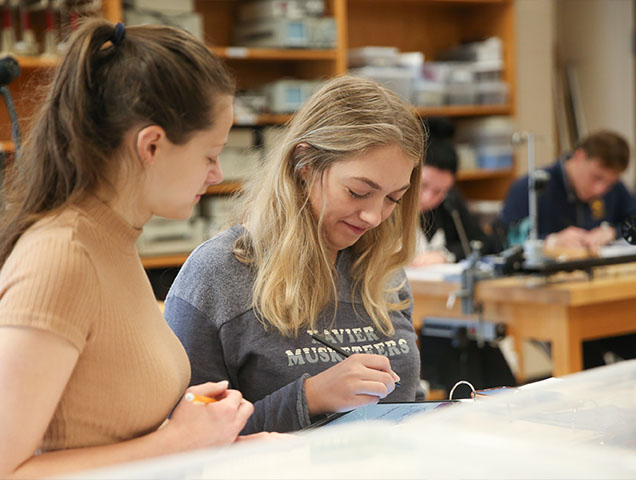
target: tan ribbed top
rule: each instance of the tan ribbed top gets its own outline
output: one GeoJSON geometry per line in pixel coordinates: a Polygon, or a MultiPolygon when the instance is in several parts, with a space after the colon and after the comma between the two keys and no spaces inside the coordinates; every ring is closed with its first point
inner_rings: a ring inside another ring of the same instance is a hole
{"type": "Polygon", "coordinates": [[[0,325],[17,325],[43,329],[55,333],[68,340],[79,352],[78,361],[58,405],[41,446],[43,451],[109,444],[137,437],[156,429],[168,415],[188,385],[190,372],[188,359],[179,341],[164,321],[135,248],[135,242],[141,230],[134,228],[115,212],[95,197],[88,196],[80,202],[37,222],[23,234],[0,272],[0,325]]]}

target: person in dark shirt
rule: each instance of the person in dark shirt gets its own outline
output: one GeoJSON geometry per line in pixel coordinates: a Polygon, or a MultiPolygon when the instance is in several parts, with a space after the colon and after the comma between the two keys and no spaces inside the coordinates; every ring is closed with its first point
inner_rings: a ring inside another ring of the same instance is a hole
{"type": "MultiPolygon", "coordinates": [[[[636,200],[619,179],[628,166],[629,158],[629,146],[621,136],[609,131],[601,131],[583,138],[571,155],[560,158],[546,169],[550,177],[545,189],[538,197],[538,230],[540,238],[545,239],[547,247],[596,248],[612,242],[615,238],[621,222],[631,215],[636,215],[636,200]]],[[[509,231],[517,228],[528,216],[528,176],[514,182],[505,199],[502,215],[502,223],[509,231]]]]}
{"type": "MultiPolygon", "coordinates": [[[[471,215],[461,194],[454,188],[455,178],[458,167],[458,158],[454,147],[450,140],[454,132],[454,127],[448,119],[429,119],[428,126],[430,135],[429,144],[422,169],[420,189],[420,229],[416,256],[413,262],[413,266],[421,266],[458,261],[464,259],[470,251],[470,241],[479,240],[490,251],[488,239],[475,218],[471,215]]],[[[483,254],[492,252],[482,250],[483,254]]]]}

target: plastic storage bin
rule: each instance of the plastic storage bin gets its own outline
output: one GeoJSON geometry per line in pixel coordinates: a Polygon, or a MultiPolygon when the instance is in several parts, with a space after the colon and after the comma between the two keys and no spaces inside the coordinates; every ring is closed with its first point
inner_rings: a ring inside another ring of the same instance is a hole
{"type": "Polygon", "coordinates": [[[292,113],[299,109],[302,104],[319,88],[322,83],[321,81],[300,80],[292,79],[281,79],[266,85],[264,89],[267,97],[267,102],[270,112],[275,113],[292,113]]]}
{"type": "Polygon", "coordinates": [[[477,103],[481,104],[496,105],[502,105],[508,103],[508,85],[499,81],[495,81],[493,82],[481,82],[476,84],[477,92],[477,103]]]}
{"type": "Polygon", "coordinates": [[[476,163],[479,168],[488,169],[504,169],[511,168],[513,164],[513,150],[512,145],[500,145],[496,144],[486,145],[483,144],[476,147],[476,163]]]}
{"type": "Polygon", "coordinates": [[[401,52],[398,57],[398,67],[406,69],[411,70],[414,74],[416,78],[422,78],[422,69],[424,62],[424,54],[421,52],[401,52]]]}
{"type": "Polygon", "coordinates": [[[474,62],[472,65],[473,76],[475,81],[482,82],[501,81],[503,66],[503,60],[492,60],[490,61],[486,61],[474,62]]]}
{"type": "Polygon", "coordinates": [[[512,142],[512,135],[514,131],[514,126],[508,118],[504,117],[491,117],[487,118],[474,120],[464,122],[457,126],[456,141],[459,143],[467,143],[473,146],[475,150],[475,160],[477,168],[492,169],[505,169],[513,167],[514,152],[512,142]]]}
{"type": "Polygon", "coordinates": [[[383,84],[396,93],[406,102],[410,102],[412,97],[413,87],[416,78],[414,73],[410,70],[393,67],[383,67],[367,66],[361,68],[351,69],[349,73],[370,78],[383,84]]]}
{"type": "Polygon", "coordinates": [[[446,98],[446,86],[442,83],[431,82],[416,80],[414,84],[412,103],[417,106],[439,106],[444,105],[446,98]]]}
{"type": "Polygon", "coordinates": [[[477,88],[475,84],[471,83],[449,83],[446,87],[447,92],[446,99],[448,104],[453,105],[472,105],[477,103],[477,88]]]}
{"type": "Polygon", "coordinates": [[[442,83],[446,83],[448,80],[451,68],[451,64],[444,62],[430,62],[428,61],[423,63],[421,70],[421,75],[424,80],[431,82],[442,83]]]}

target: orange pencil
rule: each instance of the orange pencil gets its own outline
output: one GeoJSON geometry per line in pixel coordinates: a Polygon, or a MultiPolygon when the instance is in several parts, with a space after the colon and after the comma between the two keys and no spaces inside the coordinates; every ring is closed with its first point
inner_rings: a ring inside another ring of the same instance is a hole
{"type": "Polygon", "coordinates": [[[218,401],[214,398],[213,398],[201,395],[198,395],[191,392],[187,392],[185,395],[185,400],[192,402],[194,404],[206,405],[207,404],[212,403],[218,401]]]}

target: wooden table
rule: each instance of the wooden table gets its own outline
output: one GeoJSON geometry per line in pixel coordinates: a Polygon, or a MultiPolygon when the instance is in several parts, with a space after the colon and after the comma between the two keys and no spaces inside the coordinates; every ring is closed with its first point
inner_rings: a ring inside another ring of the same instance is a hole
{"type": "MultiPolygon", "coordinates": [[[[519,358],[520,376],[523,377],[524,368],[522,354],[524,341],[533,339],[552,342],[553,376],[560,376],[582,370],[582,341],[623,334],[636,332],[636,272],[633,265],[631,271],[617,273],[607,268],[596,272],[594,279],[590,280],[581,273],[558,276],[548,282],[544,279],[532,277],[513,277],[481,281],[477,284],[475,298],[482,303],[485,321],[505,323],[512,338],[519,358]]],[[[414,327],[419,330],[424,316],[462,317],[459,297],[451,309],[446,307],[448,296],[459,289],[459,284],[440,281],[429,281],[409,279],[414,297],[414,327]]]]}

